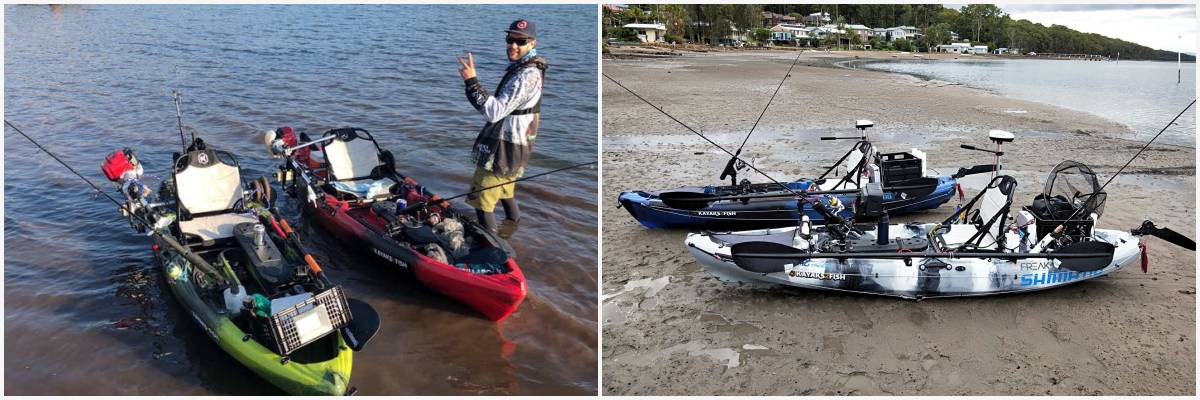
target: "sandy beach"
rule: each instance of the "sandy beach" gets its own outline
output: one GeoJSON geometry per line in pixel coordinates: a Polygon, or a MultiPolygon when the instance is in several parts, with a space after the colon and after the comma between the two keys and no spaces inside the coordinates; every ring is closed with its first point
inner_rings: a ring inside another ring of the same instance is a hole
{"type": "MultiPolygon", "coordinates": [[[[1080,284],[1029,294],[976,298],[916,301],[721,282],[704,272],[683,246],[684,230],[647,230],[616,205],[618,192],[716,183],[727,156],[606,79],[603,84],[603,391],[611,395],[741,394],[746,395],[1041,395],[1195,395],[1195,254],[1150,238],[1150,273],[1131,268],[1080,284]]],[[[961,167],[992,162],[989,155],[959,149],[960,143],[988,147],[987,130],[1001,129],[1016,133],[1017,141],[1005,147],[1004,167],[1019,183],[1014,205],[1028,204],[1041,189],[1052,166],[1065,159],[1084,162],[1106,180],[1145,143],[1129,140],[1131,128],[1095,115],[1006,97],[956,84],[896,74],[834,67],[835,63],[860,57],[916,57],[912,54],[852,52],[805,52],[745,147],[742,156],[780,181],[818,173],[842,155],[852,142],[815,140],[821,135],[853,136],[856,118],[875,121],[868,133],[881,152],[906,151],[914,147],[929,153],[929,167],[945,175],[961,167]]],[[[797,54],[791,51],[672,52],[644,58],[619,48],[602,62],[605,73],[730,150],[737,148],[797,54]]],[[[1105,190],[1110,194],[1099,228],[1131,229],[1146,218],[1195,238],[1195,153],[1192,147],[1154,144],[1105,190]]],[[[899,221],[927,221],[944,218],[954,210],[953,203],[936,210],[892,219],[899,221]]],[[[968,196],[976,194],[987,175],[962,180],[968,196]]],[[[760,183],[767,179],[743,171],[742,176],[760,183]]]]}

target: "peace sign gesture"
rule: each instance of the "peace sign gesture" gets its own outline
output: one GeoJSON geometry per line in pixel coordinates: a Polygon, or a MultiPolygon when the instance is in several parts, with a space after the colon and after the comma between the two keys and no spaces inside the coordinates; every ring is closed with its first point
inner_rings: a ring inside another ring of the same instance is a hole
{"type": "Polygon", "coordinates": [[[475,66],[472,53],[468,51],[465,58],[461,57],[456,57],[460,65],[459,71],[461,76],[463,80],[467,80],[476,77],[475,66]]]}

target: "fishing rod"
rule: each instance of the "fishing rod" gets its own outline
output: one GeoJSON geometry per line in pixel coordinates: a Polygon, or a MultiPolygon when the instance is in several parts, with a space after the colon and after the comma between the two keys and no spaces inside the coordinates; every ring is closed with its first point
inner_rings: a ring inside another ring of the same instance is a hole
{"type": "MultiPolygon", "coordinates": [[[[562,171],[590,165],[598,163],[593,161],[573,165],[513,180],[506,182],[446,198],[440,198],[432,201],[439,202],[452,200],[491,189],[532,179],[562,171]]],[[[413,210],[424,208],[428,205],[428,201],[422,201],[418,203],[397,211],[396,214],[400,214],[407,213],[413,210]]]]}
{"type": "MultiPolygon", "coordinates": [[[[89,179],[78,172],[68,164],[10,122],[5,118],[4,123],[12,128],[44,152],[92,187],[99,193],[115,204],[129,216],[136,219],[147,227],[155,226],[142,216],[134,212],[125,205],[101,189],[89,179]]],[[[155,231],[152,227],[150,232],[156,243],[160,242],[174,249],[206,273],[227,284],[222,274],[213,266],[189,250],[173,238],[155,231]]]]}
{"type": "Polygon", "coordinates": [[[741,162],[756,172],[760,174],[799,198],[804,196],[763,172],[737,155],[724,148],[691,127],[667,113],[662,108],[657,106],[652,103],[610,76],[602,73],[603,76],[630,93],[637,98],[669,118],[678,123],[690,131],[722,151],[730,155],[735,160],[741,162]]]}
{"type": "MultiPolygon", "coordinates": [[[[1157,138],[1174,124],[1176,120],[1189,110],[1196,102],[1194,98],[1189,104],[1166,125],[1131,158],[1098,189],[1096,193],[1103,192],[1104,188],[1123,172],[1123,170],[1140,156],[1157,138]]],[[[1057,226],[1053,232],[1041,240],[1034,248],[1039,249],[1049,244],[1049,241],[1059,237],[1065,228],[1065,224],[1075,218],[1082,211],[1086,208],[1081,206],[1077,209],[1061,224],[1057,226]]],[[[1153,226],[1153,224],[1143,224],[1144,233],[1153,235],[1160,230],[1170,230],[1166,228],[1158,228],[1153,226]]],[[[1191,247],[1194,251],[1194,242],[1191,247]]],[[[1184,247],[1188,246],[1180,245],[1184,247]]]]}
{"type": "MultiPolygon", "coordinates": [[[[739,155],[750,137],[763,117],[787,78],[791,76],[791,72],[804,50],[800,50],[787,72],[773,93],[771,97],[741,144],[735,152],[735,155],[739,155]]],[[[725,167],[719,179],[723,179],[727,176],[731,177],[733,185],[737,184],[736,176],[737,172],[735,166],[736,162],[736,158],[731,158],[725,167]]]]}
{"type": "Polygon", "coordinates": [[[836,223],[848,222],[846,220],[830,211],[819,201],[815,200],[808,196],[799,193],[760,170],[752,164],[747,162],[736,154],[729,151],[681,121],[667,113],[660,107],[656,106],[652,103],[610,76],[602,73],[603,76],[672,120],[678,123],[693,133],[732,157],[731,161],[738,161],[765,177],[792,194],[800,201],[806,202],[827,219],[836,223]]]}
{"type": "MultiPolygon", "coordinates": [[[[181,100],[182,94],[175,90],[172,90],[172,96],[176,110],[177,124],[181,140],[181,145],[185,153],[188,145],[184,135],[182,123],[181,110],[181,100]]],[[[193,135],[193,142],[194,140],[194,133],[193,135]]]]}
{"type": "Polygon", "coordinates": [[[65,167],[71,172],[82,179],[96,190],[96,192],[106,197],[111,201],[119,206],[123,206],[123,204],[104,191],[69,165],[29,136],[6,119],[5,118],[4,123],[13,129],[55,160],[65,167]]]}

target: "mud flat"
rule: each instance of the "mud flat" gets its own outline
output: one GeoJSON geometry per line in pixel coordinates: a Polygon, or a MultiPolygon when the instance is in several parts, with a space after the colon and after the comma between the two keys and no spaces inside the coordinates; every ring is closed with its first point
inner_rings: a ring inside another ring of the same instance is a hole
{"type": "MultiPolygon", "coordinates": [[[[795,288],[723,283],[705,273],[683,246],[684,230],[646,230],[616,204],[619,191],[660,189],[715,182],[728,157],[607,80],[603,83],[604,180],[602,320],[604,393],[617,395],[676,394],[816,395],[1129,394],[1195,395],[1195,253],[1150,238],[1150,273],[1133,268],[1080,284],[1029,294],[977,298],[916,301],[810,291],[795,288]]],[[[986,138],[989,128],[1013,131],[1018,139],[1005,148],[1004,168],[1019,181],[1015,205],[1028,204],[1041,189],[1052,166],[1065,159],[1084,162],[1106,180],[1145,143],[1121,140],[1131,129],[1100,117],[1043,104],[1011,99],[958,85],[895,74],[829,67],[853,55],[804,53],[742,154],[776,179],[793,179],[821,171],[850,147],[847,141],[817,141],[820,135],[852,136],[854,119],[872,119],[877,126],[868,131],[877,147],[886,152],[918,148],[930,154],[929,167],[946,175],[963,166],[991,162],[986,154],[961,150],[959,144],[990,146],[986,138]]],[[[737,148],[796,54],[782,51],[735,51],[649,59],[629,58],[604,60],[604,72],[731,150],[737,148]]],[[[1110,196],[1099,227],[1129,230],[1148,218],[1195,238],[1195,152],[1191,147],[1153,145],[1106,189],[1110,196]]],[[[902,221],[943,219],[953,211],[953,202],[940,209],[896,219],[902,221]]],[[[968,196],[974,195],[987,179],[976,176],[963,181],[968,196]]],[[[742,172],[754,182],[767,179],[742,172]]]]}

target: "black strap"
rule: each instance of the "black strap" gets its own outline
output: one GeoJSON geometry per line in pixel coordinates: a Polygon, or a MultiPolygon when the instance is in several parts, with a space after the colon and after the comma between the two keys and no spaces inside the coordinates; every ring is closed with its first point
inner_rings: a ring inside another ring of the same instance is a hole
{"type": "Polygon", "coordinates": [[[508,115],[512,116],[521,115],[526,115],[531,114],[540,113],[540,107],[542,102],[540,97],[538,102],[532,107],[525,109],[521,109],[513,111],[508,115]]]}

